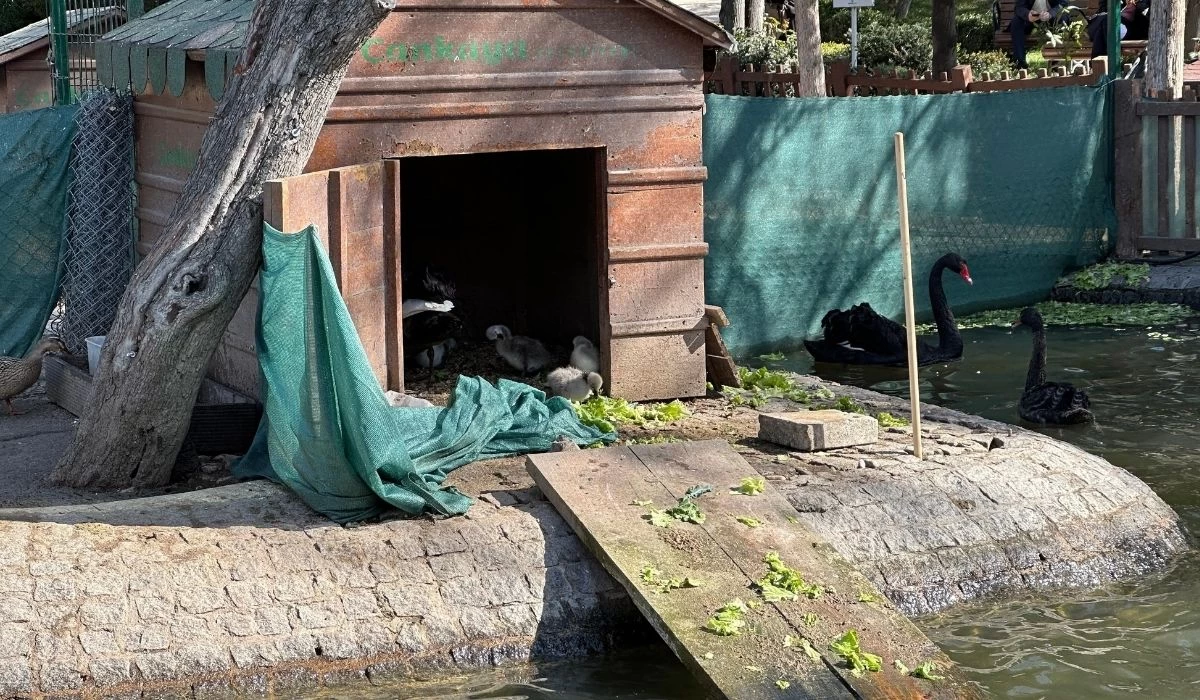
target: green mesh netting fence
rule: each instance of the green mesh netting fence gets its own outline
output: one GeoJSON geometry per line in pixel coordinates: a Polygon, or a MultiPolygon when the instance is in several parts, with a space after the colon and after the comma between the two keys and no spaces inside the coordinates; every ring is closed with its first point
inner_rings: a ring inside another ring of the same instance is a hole
{"type": "Polygon", "coordinates": [[[23,355],[41,335],[58,296],[62,245],[69,176],[68,167],[75,128],[75,105],[17,113],[0,117],[0,355],[23,355]]]}
{"type": "Polygon", "coordinates": [[[439,487],[450,470],[481,459],[548,450],[555,439],[563,435],[578,443],[613,442],[617,436],[582,425],[566,398],[550,398],[531,386],[501,379],[495,386],[478,377],[461,377],[448,408],[391,407],[380,389],[338,287],[330,262],[312,226],[297,234],[283,234],[267,224],[264,230],[260,301],[256,336],[265,412],[250,450],[234,467],[234,475],[245,478],[268,478],[286,484],[313,508],[338,522],[352,522],[376,516],[391,508],[413,515],[428,512],[446,515],[465,513],[471,500],[456,490],[439,487]]]}
{"type": "Polygon", "coordinates": [[[1078,87],[1000,93],[829,99],[778,99],[708,95],[704,129],[704,155],[710,176],[705,188],[705,237],[711,247],[706,264],[707,303],[723,306],[733,324],[722,331],[733,352],[740,355],[798,348],[805,337],[819,337],[821,317],[829,310],[867,301],[879,312],[899,320],[903,314],[893,133],[905,133],[910,220],[913,244],[914,286],[919,318],[929,318],[926,278],[934,261],[946,252],[957,252],[968,261],[975,284],[969,288],[947,274],[945,288],[956,314],[1044,299],[1064,269],[1093,262],[1105,254],[1115,233],[1106,113],[1107,89],[1078,87]]]}

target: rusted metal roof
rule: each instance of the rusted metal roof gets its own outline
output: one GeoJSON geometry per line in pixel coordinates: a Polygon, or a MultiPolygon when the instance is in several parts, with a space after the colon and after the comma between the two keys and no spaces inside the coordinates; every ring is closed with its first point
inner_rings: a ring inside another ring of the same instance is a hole
{"type": "MultiPolygon", "coordinates": [[[[48,45],[49,33],[49,20],[40,20],[0,37],[0,66],[48,45]]],[[[66,16],[68,32],[83,31],[104,20],[119,20],[124,18],[124,9],[116,5],[68,10],[66,16]]],[[[111,27],[113,22],[109,21],[106,27],[111,27]]]]}
{"type": "MultiPolygon", "coordinates": [[[[213,98],[219,100],[243,47],[255,0],[173,0],[105,35],[97,44],[96,53],[98,80],[103,84],[115,87],[131,85],[140,93],[148,82],[155,93],[162,93],[165,89],[175,96],[181,95],[185,84],[185,64],[189,54],[195,59],[204,61],[206,81],[213,98]]],[[[678,3],[667,0],[632,0],[663,17],[680,25],[703,38],[706,45],[726,49],[733,47],[733,38],[719,25],[692,11],[686,6],[704,4],[686,1],[678,3]]]]}

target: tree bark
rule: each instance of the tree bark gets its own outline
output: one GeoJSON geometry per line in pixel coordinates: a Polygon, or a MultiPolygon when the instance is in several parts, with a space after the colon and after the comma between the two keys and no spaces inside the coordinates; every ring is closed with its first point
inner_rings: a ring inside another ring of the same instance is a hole
{"type": "Polygon", "coordinates": [[[745,28],[746,10],[746,0],[722,0],[719,18],[723,27],[732,33],[737,29],[745,28]]]}
{"type": "Polygon", "coordinates": [[[192,409],[209,360],[254,277],[261,256],[262,182],[301,173],[351,58],[390,12],[395,0],[258,0],[248,28],[247,42],[231,83],[204,137],[196,166],[188,179],[161,240],[135,270],[106,341],[88,410],[80,418],[74,441],[51,475],[54,482],[78,487],[121,488],[167,484],[177,454],[186,434],[192,409]]]}
{"type": "Polygon", "coordinates": [[[824,67],[820,47],[821,41],[818,4],[817,0],[796,0],[796,11],[797,57],[798,61],[797,66],[799,97],[827,97],[824,67]]]}
{"type": "Polygon", "coordinates": [[[956,47],[957,41],[955,0],[932,0],[932,27],[933,61],[932,68],[935,75],[943,72],[948,75],[956,65],[956,47]]]}
{"type": "Polygon", "coordinates": [[[1153,91],[1165,91],[1174,98],[1182,97],[1183,80],[1185,0],[1157,0],[1151,4],[1145,80],[1146,89],[1153,91]]]}
{"type": "Polygon", "coordinates": [[[912,0],[899,0],[896,5],[894,13],[896,18],[901,19],[905,19],[909,12],[912,0]]]}
{"type": "Polygon", "coordinates": [[[748,0],[747,7],[747,14],[746,27],[754,31],[762,31],[764,27],[765,13],[765,0],[748,0]]]}

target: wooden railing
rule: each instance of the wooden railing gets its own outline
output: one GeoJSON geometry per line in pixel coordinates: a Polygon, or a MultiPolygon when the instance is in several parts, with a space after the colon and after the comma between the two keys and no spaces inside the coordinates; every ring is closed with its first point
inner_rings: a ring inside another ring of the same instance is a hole
{"type": "MultiPolygon", "coordinates": [[[[835,97],[899,94],[940,94],[958,92],[988,92],[1081,85],[1093,85],[1103,80],[1107,72],[1107,58],[1101,57],[1076,65],[1072,73],[1063,67],[1048,70],[1008,72],[975,76],[970,66],[958,66],[949,73],[917,75],[910,71],[899,70],[872,72],[863,71],[852,72],[848,63],[836,63],[826,67],[827,95],[835,97]]],[[[799,94],[798,76],[794,73],[757,71],[752,66],[747,70],[739,70],[733,61],[726,59],[719,62],[707,82],[707,91],[716,94],[769,97],[789,97],[799,94]]]]}
{"type": "Polygon", "coordinates": [[[1114,135],[1116,208],[1118,223],[1117,255],[1125,260],[1140,257],[1143,251],[1189,252],[1200,251],[1200,184],[1197,177],[1197,147],[1200,142],[1200,94],[1189,88],[1184,91],[1182,99],[1170,99],[1167,95],[1144,95],[1142,81],[1129,80],[1116,82],[1114,95],[1115,125],[1114,135]]]}

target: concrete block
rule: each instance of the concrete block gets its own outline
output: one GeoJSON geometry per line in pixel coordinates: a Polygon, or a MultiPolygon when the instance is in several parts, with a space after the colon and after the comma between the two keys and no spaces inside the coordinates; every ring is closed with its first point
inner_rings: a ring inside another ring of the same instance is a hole
{"type": "Polygon", "coordinates": [[[819,410],[769,414],[759,414],[759,438],[794,449],[806,452],[877,443],[879,431],[876,419],[870,416],[834,410],[819,410]]]}

